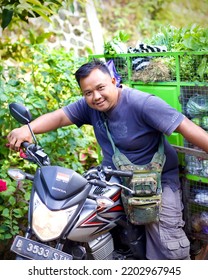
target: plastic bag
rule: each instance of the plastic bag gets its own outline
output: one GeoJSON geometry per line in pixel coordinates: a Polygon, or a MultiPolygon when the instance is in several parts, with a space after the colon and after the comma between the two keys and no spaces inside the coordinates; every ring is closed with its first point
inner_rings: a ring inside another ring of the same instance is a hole
{"type": "Polygon", "coordinates": [[[116,86],[119,87],[120,87],[121,79],[121,77],[118,73],[115,67],[115,65],[113,59],[111,59],[106,62],[106,63],[109,70],[111,74],[111,76],[115,78],[116,80],[116,86]]]}
{"type": "Polygon", "coordinates": [[[187,114],[191,117],[195,117],[205,115],[208,113],[208,95],[201,95],[197,94],[191,97],[190,97],[187,103],[186,108],[187,114]]]}

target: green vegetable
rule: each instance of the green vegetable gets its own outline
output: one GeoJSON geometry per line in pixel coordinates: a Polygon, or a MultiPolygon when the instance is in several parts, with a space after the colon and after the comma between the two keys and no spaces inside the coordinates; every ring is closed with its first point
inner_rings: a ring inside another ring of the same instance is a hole
{"type": "Polygon", "coordinates": [[[190,97],[187,103],[186,110],[188,115],[189,115],[194,118],[195,117],[207,115],[208,111],[208,95],[196,94],[194,96],[190,97]]]}
{"type": "Polygon", "coordinates": [[[201,126],[201,119],[197,117],[191,119],[193,123],[194,122],[196,125],[201,126]]]}
{"type": "Polygon", "coordinates": [[[208,116],[204,116],[203,118],[202,116],[202,120],[201,125],[204,129],[208,130],[208,116]]]}

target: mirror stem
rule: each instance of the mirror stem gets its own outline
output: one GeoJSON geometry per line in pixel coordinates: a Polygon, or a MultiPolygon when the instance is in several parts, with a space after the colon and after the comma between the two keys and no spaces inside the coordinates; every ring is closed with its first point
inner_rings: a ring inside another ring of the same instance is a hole
{"type": "Polygon", "coordinates": [[[37,140],[34,133],[33,132],[29,123],[28,122],[28,126],[31,133],[34,141],[35,143],[36,146],[38,144],[37,141],[37,140]]]}

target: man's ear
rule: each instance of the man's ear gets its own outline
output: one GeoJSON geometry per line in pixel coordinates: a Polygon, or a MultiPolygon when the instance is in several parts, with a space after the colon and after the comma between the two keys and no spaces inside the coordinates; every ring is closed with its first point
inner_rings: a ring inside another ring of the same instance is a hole
{"type": "Polygon", "coordinates": [[[117,82],[115,77],[112,77],[112,82],[115,86],[116,85],[116,81],[117,82]]]}

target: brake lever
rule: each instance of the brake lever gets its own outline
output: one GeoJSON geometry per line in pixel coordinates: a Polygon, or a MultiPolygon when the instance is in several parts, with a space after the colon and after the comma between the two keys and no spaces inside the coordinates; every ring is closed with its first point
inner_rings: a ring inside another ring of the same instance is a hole
{"type": "Polygon", "coordinates": [[[40,166],[46,165],[50,165],[50,160],[48,156],[43,150],[41,147],[35,144],[31,144],[27,145],[24,145],[26,150],[26,159],[35,163],[36,163],[40,166]]]}
{"type": "Polygon", "coordinates": [[[117,186],[131,193],[131,194],[135,194],[135,191],[121,184],[115,182],[111,182],[103,181],[95,179],[93,179],[89,181],[90,184],[98,186],[102,188],[106,188],[107,186],[111,187],[112,186],[117,186]]]}

